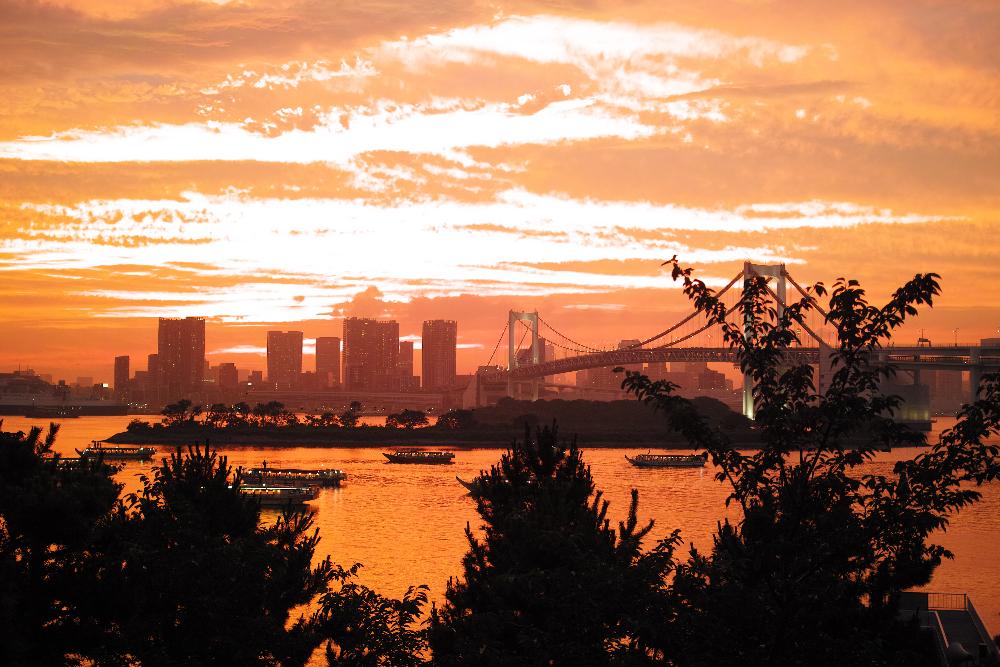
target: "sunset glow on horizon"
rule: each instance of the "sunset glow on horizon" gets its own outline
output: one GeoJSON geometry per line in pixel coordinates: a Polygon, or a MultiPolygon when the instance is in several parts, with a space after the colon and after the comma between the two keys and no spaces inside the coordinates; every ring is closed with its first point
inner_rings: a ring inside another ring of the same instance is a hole
{"type": "Polygon", "coordinates": [[[712,285],[725,285],[745,261],[786,264],[800,283],[857,277],[879,302],[916,272],[940,272],[944,295],[901,334],[911,345],[920,334],[947,343],[1000,336],[1000,140],[1000,7],[991,2],[890,1],[841,3],[716,0],[705,2],[353,2],[142,2],[0,0],[0,305],[0,364],[63,376],[109,378],[114,354],[144,355],[155,348],[157,316],[206,316],[208,360],[262,369],[266,329],[302,329],[307,339],[339,335],[342,316],[365,315],[397,318],[402,339],[418,341],[423,319],[459,321],[459,373],[487,362],[511,308],[541,311],[547,320],[598,345],[652,335],[689,310],[661,262],[676,255],[712,285]]]}

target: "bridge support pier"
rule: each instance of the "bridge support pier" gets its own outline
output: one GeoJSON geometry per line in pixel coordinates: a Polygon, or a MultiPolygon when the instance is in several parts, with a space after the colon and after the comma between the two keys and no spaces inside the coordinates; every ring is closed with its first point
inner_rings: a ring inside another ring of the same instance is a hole
{"type": "MultiPolygon", "coordinates": [[[[515,332],[517,321],[523,321],[527,322],[531,334],[530,363],[536,365],[540,362],[540,353],[538,329],[538,312],[525,312],[510,310],[509,314],[508,327],[508,368],[511,372],[519,366],[517,356],[517,348],[515,332]]],[[[531,400],[538,400],[540,379],[530,379],[531,389],[531,400]]],[[[507,395],[515,398],[515,382],[508,376],[507,395]]]]}
{"type": "Polygon", "coordinates": [[[971,348],[969,358],[970,372],[969,376],[970,380],[970,404],[978,400],[979,386],[982,374],[982,369],[979,365],[981,357],[981,348],[971,348]]]}
{"type": "MultiPolygon", "coordinates": [[[[776,288],[774,292],[777,297],[776,302],[776,312],[778,319],[782,316],[786,304],[787,274],[784,264],[768,265],[759,265],[746,261],[744,265],[743,275],[744,281],[744,293],[749,282],[755,277],[768,277],[775,278],[777,282],[776,288]]],[[[755,408],[753,394],[754,387],[752,377],[744,373],[743,380],[743,415],[750,419],[754,420],[755,408]]],[[[752,344],[751,338],[752,322],[748,313],[744,315],[744,332],[745,340],[748,344],[752,344]]]]}

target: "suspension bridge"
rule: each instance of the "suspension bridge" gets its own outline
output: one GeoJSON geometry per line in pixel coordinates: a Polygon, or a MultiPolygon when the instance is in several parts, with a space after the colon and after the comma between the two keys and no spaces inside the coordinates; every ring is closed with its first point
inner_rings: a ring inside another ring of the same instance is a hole
{"type": "MultiPolygon", "coordinates": [[[[738,360],[734,350],[711,342],[722,342],[721,330],[698,311],[689,312],[669,326],[648,338],[624,341],[612,349],[589,345],[553,326],[538,313],[512,310],[489,361],[479,369],[466,394],[465,404],[468,408],[484,404],[484,387],[504,387],[506,396],[537,398],[545,377],[596,368],[670,362],[699,362],[736,364],[738,360]],[[507,343],[507,366],[492,365],[505,339],[507,343]],[[546,359],[543,342],[563,352],[560,358],[546,359]]],[[[921,371],[968,372],[973,401],[982,373],[1000,371],[1000,341],[994,346],[960,345],[934,346],[922,338],[918,345],[907,347],[892,346],[878,350],[876,361],[893,364],[896,368],[912,375],[914,384],[919,384],[921,371]]],[[[743,290],[753,278],[764,278],[778,317],[786,307],[789,284],[804,299],[814,299],[788,272],[784,264],[763,265],[746,262],[742,270],[715,294],[726,305],[727,313],[734,313],[743,290]]],[[[786,350],[785,358],[791,365],[811,364],[819,368],[819,391],[823,392],[830,372],[831,340],[824,340],[825,311],[815,302],[815,307],[797,327],[803,344],[786,350]]],[[[752,379],[744,375],[742,386],[743,415],[753,419],[752,379]]]]}

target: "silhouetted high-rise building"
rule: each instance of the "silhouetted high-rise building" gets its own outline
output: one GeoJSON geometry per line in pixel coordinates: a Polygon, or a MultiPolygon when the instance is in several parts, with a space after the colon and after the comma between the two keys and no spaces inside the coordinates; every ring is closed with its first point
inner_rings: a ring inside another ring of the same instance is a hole
{"type": "Polygon", "coordinates": [[[238,371],[235,363],[221,363],[218,367],[218,384],[220,389],[225,390],[235,390],[238,386],[238,371]]]}
{"type": "Polygon", "coordinates": [[[397,322],[353,317],[344,319],[343,330],[344,354],[344,381],[346,390],[369,391],[390,391],[399,389],[398,359],[399,355],[399,327],[397,322]]]}
{"type": "Polygon", "coordinates": [[[249,373],[247,381],[251,386],[260,388],[263,384],[263,372],[259,370],[253,370],[249,373]]]}
{"type": "Polygon", "coordinates": [[[159,400],[168,402],[191,397],[200,391],[203,378],[205,359],[205,318],[188,317],[183,319],[159,318],[158,341],[158,355],[160,393],[159,400]]]}
{"type": "Polygon", "coordinates": [[[423,322],[422,335],[422,376],[424,389],[435,390],[450,388],[454,383],[456,375],[457,355],[457,322],[452,320],[431,320],[423,322]]]}
{"type": "Polygon", "coordinates": [[[302,368],[303,331],[269,331],[267,335],[267,382],[279,389],[287,389],[297,384],[302,368]]]}
{"type": "Polygon", "coordinates": [[[414,375],[414,345],[412,341],[401,341],[399,344],[399,363],[400,391],[414,391],[419,389],[419,378],[414,375]]]}
{"type": "Polygon", "coordinates": [[[399,346],[399,370],[401,375],[412,375],[414,366],[414,345],[412,341],[400,341],[399,346]]]}
{"type": "Polygon", "coordinates": [[[130,357],[126,355],[116,356],[114,362],[114,390],[115,396],[121,400],[127,397],[130,374],[130,357]]]}
{"type": "Polygon", "coordinates": [[[158,395],[160,382],[159,357],[156,353],[147,355],[147,373],[145,377],[145,383],[143,387],[145,402],[152,404],[157,403],[159,399],[158,395]]]}
{"type": "Polygon", "coordinates": [[[316,337],[316,372],[320,389],[340,386],[341,381],[341,339],[337,337],[316,337]]]}

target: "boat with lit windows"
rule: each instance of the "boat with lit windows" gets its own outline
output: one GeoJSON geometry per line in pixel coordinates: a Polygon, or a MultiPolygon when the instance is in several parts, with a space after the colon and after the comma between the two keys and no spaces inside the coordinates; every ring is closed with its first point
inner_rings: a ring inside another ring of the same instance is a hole
{"type": "Polygon", "coordinates": [[[101,457],[106,461],[150,461],[156,452],[156,448],[145,446],[133,446],[109,445],[99,441],[93,441],[91,446],[77,451],[81,458],[101,457]]]}
{"type": "Polygon", "coordinates": [[[252,498],[264,507],[282,507],[290,505],[300,505],[317,498],[319,491],[319,486],[278,486],[256,485],[240,485],[239,490],[244,497],[252,498]]]}
{"type": "Polygon", "coordinates": [[[244,481],[250,484],[259,484],[279,486],[308,486],[335,487],[348,478],[344,471],[337,469],[307,469],[273,468],[264,466],[259,468],[251,468],[244,471],[244,481]]]}
{"type": "Polygon", "coordinates": [[[407,450],[398,450],[393,453],[382,453],[391,463],[434,464],[448,464],[452,463],[455,456],[451,451],[440,451],[413,449],[407,450]]]}
{"type": "Polygon", "coordinates": [[[631,457],[625,455],[626,460],[634,466],[643,468],[698,467],[704,467],[707,459],[707,453],[699,455],[659,454],[645,453],[631,457]]]}

